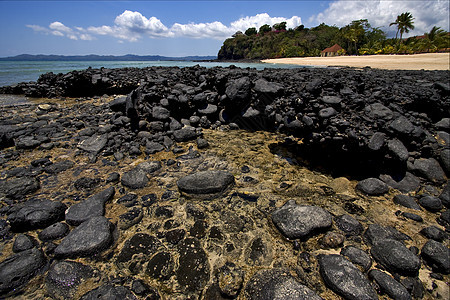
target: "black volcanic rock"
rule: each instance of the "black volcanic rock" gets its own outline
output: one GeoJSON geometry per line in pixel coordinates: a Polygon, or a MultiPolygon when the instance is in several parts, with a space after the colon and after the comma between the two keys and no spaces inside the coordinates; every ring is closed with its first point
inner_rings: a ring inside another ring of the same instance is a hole
{"type": "Polygon", "coordinates": [[[275,269],[261,270],[255,273],[248,282],[245,288],[245,292],[248,298],[252,300],[265,299],[301,299],[318,300],[322,299],[313,291],[304,285],[297,281],[294,277],[290,275],[288,270],[273,268],[275,269]]]}
{"type": "Polygon", "coordinates": [[[178,188],[183,192],[190,194],[214,194],[224,192],[228,187],[234,183],[234,177],[231,173],[224,171],[204,171],[185,176],[177,181],[178,188]]]}
{"type": "Polygon", "coordinates": [[[7,219],[13,231],[26,231],[40,228],[44,228],[52,224],[64,219],[64,213],[66,209],[66,205],[58,201],[42,200],[30,200],[28,201],[17,205],[9,215],[7,219]]]}
{"type": "Polygon", "coordinates": [[[366,194],[371,195],[380,195],[388,192],[388,186],[382,181],[376,178],[368,178],[366,179],[358,182],[356,188],[366,194]]]}
{"type": "Polygon", "coordinates": [[[295,200],[290,200],[283,205],[283,206],[272,213],[272,220],[276,226],[284,236],[290,239],[306,238],[307,237],[315,232],[329,228],[332,224],[332,218],[331,214],[322,208],[317,206],[304,206],[296,204],[295,200]]]}
{"type": "Polygon", "coordinates": [[[352,299],[356,300],[363,299],[378,299],[378,297],[368,280],[359,269],[341,255],[335,255],[320,255],[318,259],[320,268],[320,273],[326,284],[332,290],[346,299],[352,299]]]}
{"type": "Polygon", "coordinates": [[[380,288],[381,292],[388,295],[393,299],[404,300],[408,300],[412,299],[412,297],[404,286],[386,273],[376,269],[372,269],[369,273],[369,277],[377,283],[380,288]]]}
{"type": "Polygon", "coordinates": [[[445,246],[441,243],[434,240],[429,240],[423,247],[421,251],[421,255],[424,260],[432,267],[434,271],[439,272],[445,274],[450,274],[450,249],[445,246]]]}
{"type": "Polygon", "coordinates": [[[209,268],[210,268],[206,253],[201,246],[199,241],[194,238],[187,238],[177,246],[179,254],[179,263],[176,272],[176,277],[181,289],[188,293],[200,290],[204,287],[209,279],[209,268]]]}
{"type": "Polygon", "coordinates": [[[114,187],[110,187],[98,193],[79,203],[74,204],[66,211],[65,216],[66,222],[70,225],[76,226],[84,222],[93,217],[99,216],[103,216],[105,212],[105,205],[107,201],[111,200],[114,195],[115,191],[114,187]]]}
{"type": "Polygon", "coordinates": [[[56,257],[61,258],[71,258],[91,256],[96,255],[110,246],[113,240],[112,233],[113,226],[104,216],[97,216],[99,217],[94,217],[82,223],[76,228],[71,231],[61,242],[54,251],[56,257]]]}
{"type": "Polygon", "coordinates": [[[414,254],[400,241],[387,239],[377,240],[371,249],[371,253],[375,260],[383,266],[389,271],[401,274],[408,275],[415,275],[419,271],[421,264],[420,259],[414,254]]]}
{"type": "Polygon", "coordinates": [[[35,192],[40,188],[40,184],[39,180],[34,177],[21,177],[17,178],[13,178],[4,180],[0,180],[0,194],[12,199],[19,199],[23,198],[27,195],[35,192]]]}
{"type": "Polygon", "coordinates": [[[0,262],[0,296],[10,295],[19,292],[21,288],[27,284],[30,279],[34,277],[37,273],[46,263],[46,259],[42,251],[36,248],[32,248],[12,255],[0,262]]]}
{"type": "Polygon", "coordinates": [[[51,266],[45,279],[47,290],[52,297],[59,299],[59,298],[70,299],[74,297],[78,287],[83,281],[88,279],[93,276],[93,269],[90,267],[81,263],[73,261],[58,261],[51,266]]]}
{"type": "Polygon", "coordinates": [[[83,295],[79,300],[87,300],[108,299],[112,299],[131,300],[135,300],[139,299],[126,287],[122,286],[117,286],[110,284],[105,284],[83,295]]]}

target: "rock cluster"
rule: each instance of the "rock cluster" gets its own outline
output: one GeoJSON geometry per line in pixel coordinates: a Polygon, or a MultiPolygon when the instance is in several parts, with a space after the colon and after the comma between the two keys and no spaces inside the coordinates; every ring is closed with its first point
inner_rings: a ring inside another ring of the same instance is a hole
{"type": "Polygon", "coordinates": [[[195,299],[317,299],[340,296],[346,299],[378,299],[378,294],[397,299],[446,297],[444,286],[450,271],[448,233],[450,229],[449,170],[449,128],[450,98],[447,72],[334,69],[256,70],[234,68],[195,68],[91,69],[61,74],[43,74],[37,82],[1,88],[0,92],[45,97],[70,97],[97,96],[93,98],[60,98],[47,104],[0,108],[0,214],[1,261],[0,266],[0,298],[36,290],[35,282],[41,282],[47,296],[57,299],[115,299],[195,299]],[[225,160],[228,144],[245,139],[246,134],[266,137],[262,131],[281,133],[276,143],[260,137],[229,155],[246,156],[246,164],[225,160]],[[377,206],[383,207],[383,216],[372,213],[377,206]],[[226,136],[221,143],[213,139],[221,135],[226,136]],[[269,161],[262,157],[266,150],[270,153],[269,161]],[[299,166],[305,165],[313,170],[301,171],[299,166]],[[126,94],[108,97],[102,94],[126,94]]]}

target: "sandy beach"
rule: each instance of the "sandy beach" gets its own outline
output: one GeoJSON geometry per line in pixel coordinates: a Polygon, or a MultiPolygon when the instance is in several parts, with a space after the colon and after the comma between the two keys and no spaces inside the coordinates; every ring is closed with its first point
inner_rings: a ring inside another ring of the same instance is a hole
{"type": "Polygon", "coordinates": [[[286,58],[262,60],[262,62],[267,63],[294,64],[303,65],[326,66],[335,66],[362,67],[368,66],[374,68],[394,70],[450,70],[450,53],[427,53],[425,54],[403,55],[382,55],[360,56],[319,57],[306,57],[286,58]]]}

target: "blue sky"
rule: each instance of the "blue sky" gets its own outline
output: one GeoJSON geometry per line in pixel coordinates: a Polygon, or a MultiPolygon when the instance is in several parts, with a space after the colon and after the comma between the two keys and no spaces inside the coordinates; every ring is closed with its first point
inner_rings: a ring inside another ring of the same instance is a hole
{"type": "Polygon", "coordinates": [[[144,55],[186,56],[191,55],[216,55],[224,40],[238,30],[286,21],[289,28],[303,24],[307,27],[312,27],[324,22],[330,25],[343,26],[357,19],[368,19],[372,26],[380,27],[390,34],[395,33],[394,28],[388,26],[400,13],[410,11],[415,18],[416,29],[408,35],[419,35],[430,30],[435,24],[449,31],[449,1],[435,0],[422,1],[378,0],[352,1],[346,0],[324,1],[139,1],[7,1],[0,0],[0,57],[17,55],[22,53],[39,54],[82,55],[88,54],[117,55],[131,54],[144,55]]]}

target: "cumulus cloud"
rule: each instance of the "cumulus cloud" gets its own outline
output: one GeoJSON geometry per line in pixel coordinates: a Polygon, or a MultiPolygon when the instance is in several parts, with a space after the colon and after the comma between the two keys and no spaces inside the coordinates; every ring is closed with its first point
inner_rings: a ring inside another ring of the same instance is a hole
{"type": "Polygon", "coordinates": [[[449,31],[449,0],[407,1],[386,0],[368,1],[353,1],[340,0],[332,2],[326,10],[310,18],[308,22],[318,24],[323,22],[330,25],[344,26],[356,19],[368,19],[369,23],[374,27],[379,27],[383,30],[390,36],[395,35],[396,30],[395,26],[388,27],[390,23],[394,22],[398,15],[405,12],[410,12],[414,18],[414,23],[415,29],[404,35],[405,37],[417,35],[421,35],[425,32],[428,32],[435,25],[440,27],[445,30],[449,31]]]}
{"type": "Polygon", "coordinates": [[[54,22],[49,25],[48,28],[37,25],[26,25],[30,28],[37,32],[62,36],[75,40],[79,39],[86,40],[93,39],[93,36],[98,35],[117,37],[120,41],[136,41],[143,37],[158,38],[182,37],[193,38],[209,38],[221,40],[230,37],[237,31],[245,31],[247,28],[254,27],[258,28],[265,24],[273,25],[282,22],[286,22],[287,28],[294,28],[301,25],[301,17],[295,16],[290,18],[278,17],[272,17],[266,13],[241,18],[227,25],[218,21],[206,23],[191,23],[185,24],[175,23],[170,28],[165,25],[157,18],[153,16],[148,18],[142,15],[140,12],[126,10],[116,17],[112,26],[106,25],[96,27],[92,26],[86,28],[78,27],[71,28],[66,26],[60,22],[54,22]]]}

